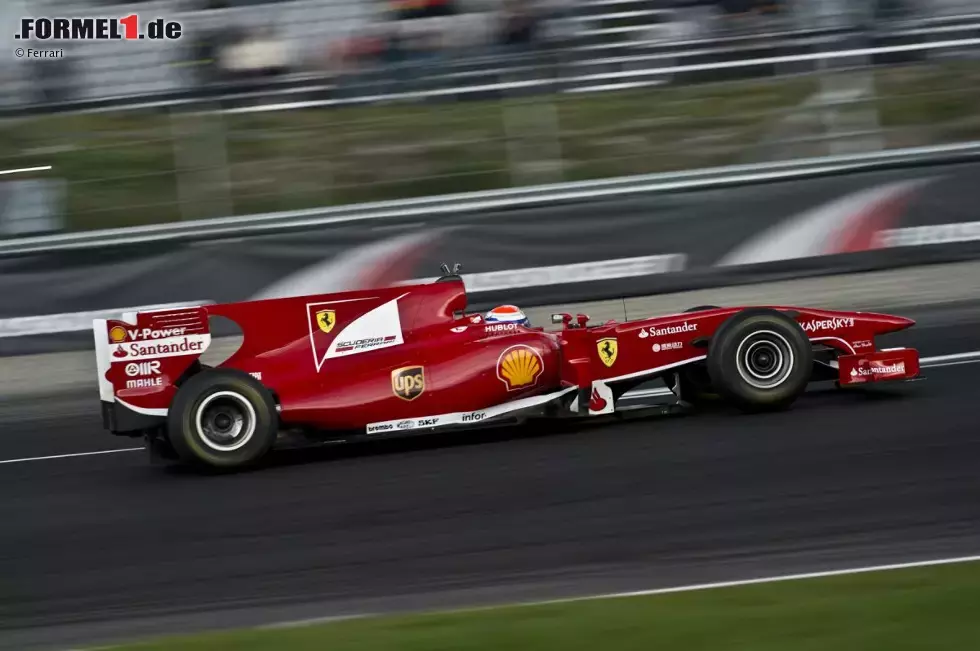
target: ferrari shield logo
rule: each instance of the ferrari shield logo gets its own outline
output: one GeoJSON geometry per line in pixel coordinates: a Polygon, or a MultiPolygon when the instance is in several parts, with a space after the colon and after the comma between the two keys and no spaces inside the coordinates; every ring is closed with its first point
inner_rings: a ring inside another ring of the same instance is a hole
{"type": "Polygon", "coordinates": [[[618,356],[618,342],[616,338],[604,338],[597,341],[597,348],[599,356],[604,365],[608,367],[612,367],[616,361],[618,356]]]}
{"type": "Polygon", "coordinates": [[[330,333],[334,327],[336,322],[335,310],[322,310],[317,312],[316,313],[316,320],[320,330],[325,333],[330,333]]]}
{"type": "Polygon", "coordinates": [[[392,389],[395,395],[404,400],[410,401],[420,396],[424,391],[425,387],[424,370],[422,366],[412,366],[410,367],[405,367],[392,371],[391,378],[392,389]]]}

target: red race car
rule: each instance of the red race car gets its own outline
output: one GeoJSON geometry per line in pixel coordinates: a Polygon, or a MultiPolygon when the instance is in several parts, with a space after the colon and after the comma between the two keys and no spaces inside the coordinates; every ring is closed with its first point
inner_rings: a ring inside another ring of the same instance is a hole
{"type": "Polygon", "coordinates": [[[618,413],[623,395],[639,385],[661,377],[684,407],[718,399],[746,410],[781,409],[791,404],[812,381],[831,380],[843,387],[915,378],[919,373],[919,354],[911,348],[877,348],[874,338],[915,325],[911,319],[875,313],[834,311],[796,307],[703,307],[676,314],[589,326],[587,315],[556,314],[551,321],[563,327],[552,332],[525,322],[488,322],[484,314],[466,313],[467,294],[461,277],[443,265],[444,275],[435,282],[332,294],[253,301],[128,314],[121,320],[95,320],[94,325],[103,425],[114,434],[146,438],[150,449],[164,456],[213,467],[232,468],[253,464],[271,449],[280,431],[298,430],[325,440],[350,440],[518,422],[531,418],[589,418],[618,413]],[[199,360],[211,341],[210,316],[228,318],[242,327],[243,343],[226,361],[212,368],[199,360]]]}

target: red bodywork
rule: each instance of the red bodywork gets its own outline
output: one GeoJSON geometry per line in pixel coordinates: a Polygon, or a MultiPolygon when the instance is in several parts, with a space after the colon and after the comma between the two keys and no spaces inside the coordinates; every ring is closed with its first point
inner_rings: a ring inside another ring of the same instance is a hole
{"type": "MultiPolygon", "coordinates": [[[[250,372],[274,393],[282,426],[381,433],[391,430],[474,424],[533,408],[554,408],[562,416],[610,414],[623,391],[685,365],[705,360],[709,338],[728,317],[744,308],[732,307],[590,326],[567,315],[560,331],[485,323],[479,314],[466,314],[467,298],[462,280],[450,279],[439,282],[333,294],[216,305],[126,315],[126,319],[94,322],[103,409],[108,430],[127,432],[161,423],[184,376],[199,369],[198,359],[211,343],[209,317],[226,317],[239,325],[244,336],[240,348],[219,366],[250,372]]],[[[814,344],[834,353],[827,365],[842,385],[914,378],[919,373],[918,354],[912,349],[877,350],[875,337],[914,325],[909,319],[881,314],[773,306],[794,316],[814,344]]]]}

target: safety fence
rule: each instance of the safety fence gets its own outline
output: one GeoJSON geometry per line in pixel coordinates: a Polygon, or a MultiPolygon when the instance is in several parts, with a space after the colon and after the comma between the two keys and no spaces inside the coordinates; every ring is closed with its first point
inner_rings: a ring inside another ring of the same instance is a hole
{"type": "Polygon", "coordinates": [[[433,279],[441,263],[461,262],[472,309],[503,301],[530,306],[573,303],[813,275],[824,275],[976,258],[980,253],[980,225],[973,209],[977,202],[978,147],[959,156],[922,157],[918,165],[869,164],[863,168],[830,160],[811,163],[808,173],[781,177],[765,171],[720,174],[710,179],[662,182],[659,190],[633,193],[619,189],[584,200],[493,209],[491,197],[467,210],[438,210],[415,216],[403,210],[387,219],[309,218],[316,226],[251,234],[247,225],[205,242],[198,238],[154,239],[152,229],[113,247],[68,247],[0,257],[0,355],[92,346],[90,320],[148,305],[194,304],[316,294],[433,279]]]}
{"type": "MultiPolygon", "coordinates": [[[[9,235],[60,226],[69,231],[140,225],[462,192],[759,162],[959,142],[980,138],[980,65],[975,58],[980,40],[970,39],[869,50],[856,48],[789,57],[732,62],[727,67],[782,66],[785,74],[772,78],[591,93],[514,96],[504,100],[419,104],[413,101],[326,110],[318,106],[281,111],[188,111],[75,114],[16,119],[0,122],[0,171],[51,166],[49,171],[7,175],[0,180],[0,198],[5,210],[1,224],[9,235]],[[869,67],[868,56],[920,54],[924,61],[869,67]]],[[[662,74],[677,74],[676,67],[661,69],[662,74]]]]}

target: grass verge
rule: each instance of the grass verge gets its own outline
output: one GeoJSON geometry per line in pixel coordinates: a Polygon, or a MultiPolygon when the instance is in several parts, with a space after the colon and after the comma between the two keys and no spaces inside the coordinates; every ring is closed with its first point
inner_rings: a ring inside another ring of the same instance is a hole
{"type": "Polygon", "coordinates": [[[427,615],[365,618],[292,628],[244,631],[175,638],[112,648],[121,651],[228,651],[309,651],[325,649],[349,651],[501,651],[560,649],[564,651],[630,651],[642,649],[682,649],[686,651],[866,651],[873,648],[895,651],[980,648],[980,625],[974,611],[980,600],[980,563],[967,563],[652,596],[617,598],[427,615]]]}

